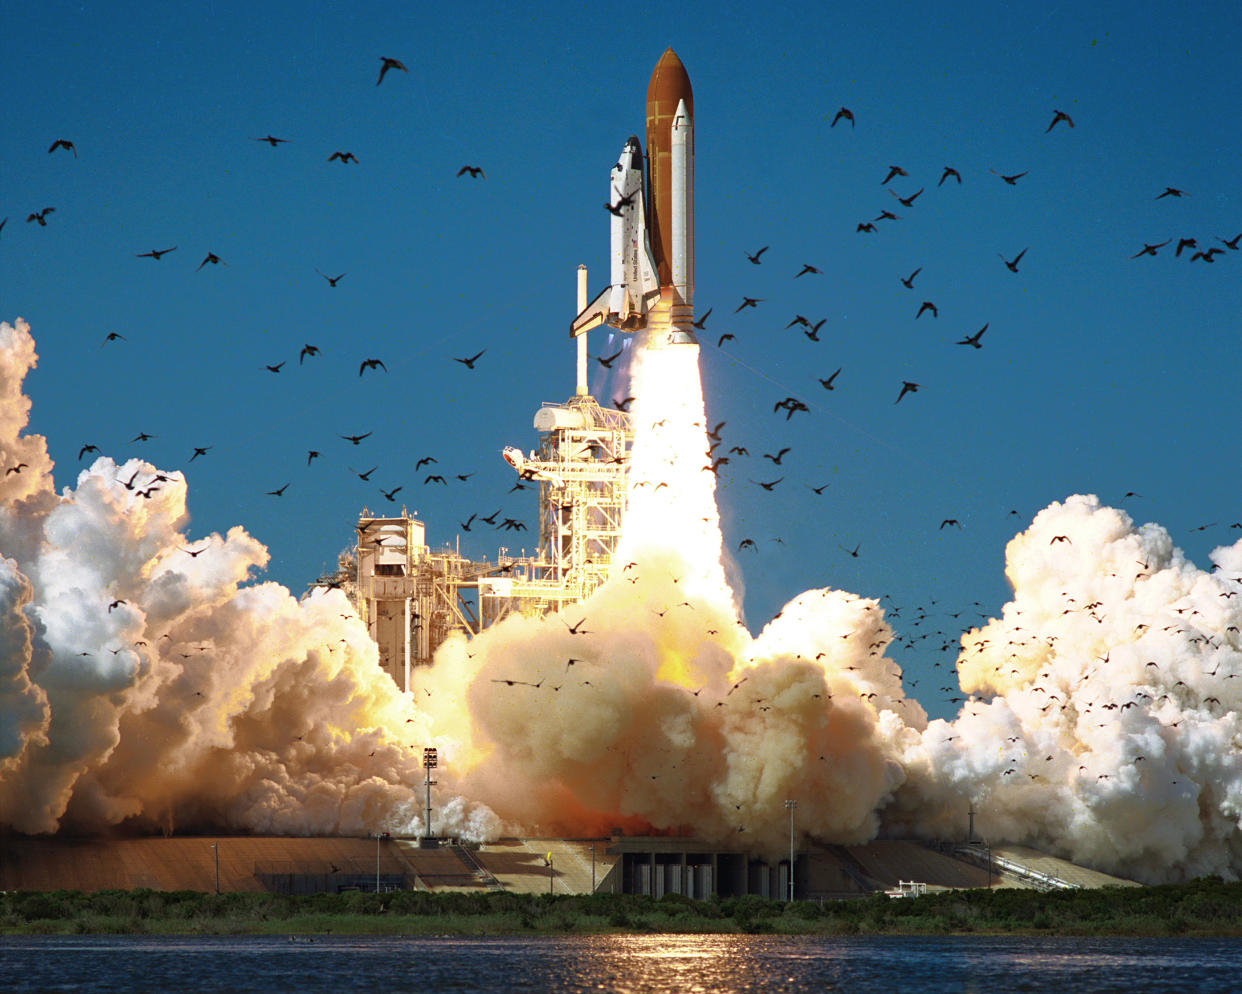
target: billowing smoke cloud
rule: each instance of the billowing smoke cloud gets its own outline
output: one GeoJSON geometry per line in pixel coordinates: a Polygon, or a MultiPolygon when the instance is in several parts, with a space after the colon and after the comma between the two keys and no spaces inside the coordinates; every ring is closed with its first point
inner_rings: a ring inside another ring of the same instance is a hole
{"type": "MultiPolygon", "coordinates": [[[[103,455],[59,496],[54,493],[44,438],[22,435],[30,408],[20,386],[36,359],[29,327],[0,323],[0,459],[7,470],[0,483],[0,823],[22,832],[93,831],[120,824],[147,830],[208,827],[283,833],[355,832],[418,829],[416,784],[421,760],[408,744],[438,741],[424,719],[406,724],[414,709],[377,665],[374,645],[342,594],[321,590],[298,602],[278,584],[248,582],[267,562],[267,551],[240,528],[191,543],[182,532],[187,522],[185,478],[134,459],[119,466],[103,455]]],[[[477,837],[495,833],[500,825],[488,810],[459,801],[452,806],[456,830],[477,837]]]]}
{"type": "Polygon", "coordinates": [[[1213,551],[1213,572],[1204,572],[1185,560],[1164,529],[1150,523],[1136,528],[1125,512],[1102,505],[1093,497],[1078,496],[1045,509],[1007,548],[1007,575],[1015,594],[1000,617],[964,636],[957,668],[964,692],[973,696],[954,723],[934,722],[900,756],[911,778],[898,806],[902,821],[922,831],[945,834],[973,798],[980,830],[991,838],[1028,842],[1092,866],[1149,881],[1217,873],[1235,879],[1242,870],[1242,637],[1242,542],[1213,551]]]}
{"type": "Polygon", "coordinates": [[[375,649],[342,594],[320,591],[299,601],[275,584],[253,582],[267,552],[240,528],[191,543],[185,538],[186,486],[180,474],[102,457],[57,496],[43,439],[22,434],[29,408],[20,384],[36,358],[27,327],[0,325],[0,459],[23,468],[0,482],[0,823],[22,830],[219,827],[288,833],[419,829],[420,747],[437,744],[443,755],[435,830],[486,839],[503,831],[594,833],[616,828],[680,832],[777,855],[789,841],[784,799],[797,799],[800,832],[828,842],[865,842],[883,831],[960,839],[969,805],[988,840],[1026,842],[1096,867],[1149,881],[1242,870],[1242,706],[1242,543],[1214,550],[1212,573],[1186,562],[1165,531],[1083,496],[1046,508],[1006,550],[1013,597],[1000,618],[964,635],[957,670],[967,702],[955,721],[928,721],[886,650],[895,635],[877,602],[827,588],[799,594],[755,637],[740,619],[736,572],[722,545],[694,347],[637,350],[633,355],[636,436],[625,529],[615,575],[587,601],[545,618],[511,616],[472,640],[450,640],[409,698],[377,666],[375,649]]]}

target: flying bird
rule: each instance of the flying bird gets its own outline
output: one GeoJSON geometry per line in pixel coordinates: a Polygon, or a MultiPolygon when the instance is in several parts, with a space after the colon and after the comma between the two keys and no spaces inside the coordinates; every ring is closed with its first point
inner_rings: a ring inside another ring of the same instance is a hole
{"type": "Polygon", "coordinates": [[[748,538],[741,541],[738,547],[739,551],[746,548],[749,548],[758,552],[757,544],[751,539],[748,538]]]}
{"type": "MultiPolygon", "coordinates": [[[[697,321],[692,321],[692,326],[698,330],[705,330],[705,323],[712,310],[711,306],[697,321]]],[[[1236,248],[1236,239],[1233,247],[1236,248]]],[[[1238,237],[1242,238],[1242,234],[1238,237]]]]}
{"type": "Polygon", "coordinates": [[[901,283],[908,289],[913,289],[913,282],[915,278],[921,271],[922,267],[919,267],[911,273],[909,277],[899,278],[901,283]]]}
{"type": "Polygon", "coordinates": [[[881,185],[885,185],[893,178],[896,176],[908,177],[908,173],[901,167],[894,165],[890,165],[889,170],[881,185]]]}
{"type": "Polygon", "coordinates": [[[1018,273],[1018,265],[1028,249],[1024,248],[1013,260],[1006,260],[1003,254],[998,253],[1009,270],[1014,273],[1018,273]]]}
{"type": "Polygon", "coordinates": [[[36,222],[41,226],[46,226],[46,215],[55,211],[55,207],[47,207],[40,211],[32,213],[26,219],[27,223],[36,222]]]}
{"type": "Polygon", "coordinates": [[[431,474],[424,478],[424,485],[434,482],[447,486],[447,481],[442,475],[436,474],[431,474]]]}
{"type": "Polygon", "coordinates": [[[271,147],[275,148],[280,143],[285,143],[289,141],[287,139],[279,138],[269,135],[259,138],[253,138],[252,140],[259,142],[267,142],[271,147]]]}
{"type": "Polygon", "coordinates": [[[935,304],[929,301],[924,301],[916,314],[916,320],[926,311],[930,310],[934,318],[938,318],[938,310],[935,304]]]}
{"type": "Polygon", "coordinates": [[[732,333],[726,333],[721,335],[718,341],[718,348],[722,346],[725,341],[732,341],[737,339],[732,333]]]}
{"type": "Polygon", "coordinates": [[[1161,199],[1165,197],[1177,197],[1179,198],[1185,195],[1185,191],[1171,187],[1166,187],[1165,190],[1154,199],[1161,199]]]}
{"type": "Polygon", "coordinates": [[[951,176],[956,179],[957,183],[960,185],[962,181],[960,174],[956,169],[946,166],[939,181],[938,186],[941,185],[951,176]]]}
{"type": "Polygon", "coordinates": [[[989,170],[991,171],[1009,185],[1015,186],[1018,180],[1025,176],[1029,171],[1024,171],[1018,174],[1005,175],[998,173],[994,170],[989,170]]]}
{"type": "Polygon", "coordinates": [[[355,473],[362,481],[369,481],[370,477],[378,467],[374,466],[364,472],[361,472],[354,470],[350,466],[351,472],[355,473]]]}
{"type": "Polygon", "coordinates": [[[907,381],[903,381],[902,387],[898,397],[895,403],[899,403],[906,394],[916,392],[920,388],[920,384],[907,381]]]}
{"type": "Polygon", "coordinates": [[[764,300],[761,298],[751,298],[744,296],[742,302],[735,311],[735,314],[748,307],[756,307],[758,303],[764,300]]]}
{"type": "Polygon", "coordinates": [[[72,141],[63,139],[58,139],[49,147],[48,151],[49,155],[61,147],[72,152],[75,158],[77,157],[76,147],[72,141]]]}
{"type": "Polygon", "coordinates": [[[972,336],[965,337],[955,344],[971,346],[977,349],[981,349],[982,345],[980,339],[989,327],[990,322],[984,325],[981,329],[972,336]]]}
{"type": "Polygon", "coordinates": [[[751,480],[751,482],[761,487],[766,491],[771,492],[779,483],[783,481],[783,477],[770,482],[757,481],[751,480]]]}
{"type": "Polygon", "coordinates": [[[205,447],[193,447],[194,450],[192,455],[186,462],[191,462],[200,456],[207,454],[214,446],[209,446],[205,447]]]}
{"type": "Polygon", "coordinates": [[[347,275],[347,273],[343,273],[336,277],[330,277],[320,271],[316,267],[315,271],[327,281],[331,287],[336,287],[337,283],[347,275]]]}
{"type": "Polygon", "coordinates": [[[343,152],[338,150],[333,152],[329,157],[327,161],[339,161],[343,164],[347,164],[352,161],[353,163],[358,164],[358,160],[352,152],[346,151],[343,152]]]}
{"type": "Polygon", "coordinates": [[[914,200],[920,196],[925,188],[921,188],[917,191],[908,197],[903,198],[894,191],[890,189],[890,194],[907,208],[912,207],[914,200]]]}
{"type": "Polygon", "coordinates": [[[611,369],[613,362],[621,356],[624,350],[625,349],[620,349],[614,355],[607,357],[597,357],[597,360],[603,368],[611,369]]]}
{"type": "Polygon", "coordinates": [[[1045,133],[1050,132],[1059,122],[1064,121],[1070,128],[1074,128],[1074,123],[1069,115],[1060,110],[1054,110],[1054,115],[1051,122],[1048,126],[1045,133]]]}
{"type": "Polygon", "coordinates": [[[454,361],[461,363],[471,370],[475,369],[475,364],[481,356],[485,353],[486,349],[485,349],[468,358],[454,358],[454,361]]]}
{"type": "Polygon", "coordinates": [[[223,263],[219,256],[214,253],[209,251],[198,267],[196,271],[201,270],[205,265],[210,264],[217,265],[223,263]]]}
{"type": "Polygon", "coordinates": [[[124,336],[117,332],[113,331],[108,333],[101,344],[105,344],[119,340],[126,341],[128,340],[124,336]]]}
{"type": "Polygon", "coordinates": [[[942,520],[938,530],[942,530],[946,527],[951,526],[961,529],[962,527],[958,519],[952,518],[942,520]]]}
{"type": "Polygon", "coordinates": [[[80,462],[86,453],[98,453],[99,451],[98,447],[92,444],[86,444],[81,447],[78,458],[80,462]]]}
{"type": "Polygon", "coordinates": [[[279,373],[286,361],[281,361],[280,363],[274,364],[269,364],[265,365],[265,369],[273,373],[279,373]]]}
{"type": "Polygon", "coordinates": [[[395,502],[394,499],[396,493],[403,489],[401,485],[389,491],[381,490],[382,495],[390,502],[395,502]]]}
{"type": "Polygon", "coordinates": [[[853,113],[847,108],[843,106],[837,111],[829,127],[833,129],[840,119],[844,119],[848,120],[853,128],[855,127],[855,119],[853,113]]]}
{"type": "Polygon", "coordinates": [[[359,376],[362,376],[364,371],[368,369],[374,369],[378,368],[382,369],[387,373],[386,367],[381,360],[374,358],[369,358],[362,361],[359,370],[359,376]]]}
{"type": "Polygon", "coordinates": [[[287,483],[277,489],[269,492],[265,492],[265,495],[269,495],[273,496],[282,497],[289,484],[287,483]]]}
{"type": "Polygon", "coordinates": [[[154,250],[144,253],[136,254],[136,257],[142,258],[147,257],[158,260],[164,255],[176,250],[178,246],[173,246],[173,247],[161,250],[154,250]]]}
{"type": "Polygon", "coordinates": [[[320,349],[313,345],[305,343],[299,353],[299,366],[303,363],[304,357],[309,356],[313,357],[320,355],[320,349]]]}
{"type": "Polygon", "coordinates": [[[840,367],[826,379],[819,378],[819,381],[825,390],[833,390],[834,388],[833,382],[842,370],[840,367]]]}
{"type": "Polygon", "coordinates": [[[458,171],[455,176],[460,177],[468,173],[473,178],[486,178],[484,170],[480,167],[468,165],[463,165],[458,171]]]}
{"type": "Polygon", "coordinates": [[[340,435],[339,437],[349,441],[355,445],[358,445],[363,440],[369,437],[374,432],[368,432],[361,435],[340,435]]]}
{"type": "Polygon", "coordinates": [[[1156,256],[1159,249],[1170,243],[1173,239],[1169,238],[1162,242],[1154,244],[1149,244],[1145,243],[1143,249],[1131,256],[1130,259],[1135,259],[1141,256],[1146,255],[1156,256]]]}
{"type": "Polygon", "coordinates": [[[764,452],[763,457],[771,460],[776,465],[781,465],[783,457],[791,450],[789,446],[782,448],[774,455],[764,452]]]}
{"type": "Polygon", "coordinates": [[[874,224],[869,222],[864,223],[859,223],[856,228],[856,232],[873,233],[877,230],[874,224]]]}
{"type": "Polygon", "coordinates": [[[822,274],[819,269],[809,264],[803,264],[802,269],[795,275],[795,279],[806,274],[822,274]]]}
{"type": "Polygon", "coordinates": [[[404,64],[396,59],[388,57],[381,57],[382,64],[376,84],[378,86],[383,80],[387,72],[391,69],[396,69],[408,74],[408,70],[404,64]]]}
{"type": "Polygon", "coordinates": [[[130,440],[131,443],[140,441],[145,442],[157,437],[152,434],[143,432],[140,433],[130,440]]]}
{"type": "Polygon", "coordinates": [[[750,262],[757,265],[760,264],[760,257],[768,250],[769,246],[764,246],[753,254],[749,253],[744,253],[750,262]]]}

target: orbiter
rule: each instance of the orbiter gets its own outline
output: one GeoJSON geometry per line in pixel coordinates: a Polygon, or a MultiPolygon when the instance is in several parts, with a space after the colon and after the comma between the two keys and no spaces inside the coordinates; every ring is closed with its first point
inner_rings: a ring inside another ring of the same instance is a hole
{"type": "Polygon", "coordinates": [[[603,323],[629,333],[649,328],[649,341],[655,344],[696,344],[693,328],[694,252],[693,195],[694,186],[693,95],[687,72],[676,54],[669,47],[656,64],[648,87],[646,106],[646,169],[641,145],[637,136],[630,136],[609,176],[609,200],[611,248],[610,284],[572,321],[570,333],[574,338],[603,323]]]}

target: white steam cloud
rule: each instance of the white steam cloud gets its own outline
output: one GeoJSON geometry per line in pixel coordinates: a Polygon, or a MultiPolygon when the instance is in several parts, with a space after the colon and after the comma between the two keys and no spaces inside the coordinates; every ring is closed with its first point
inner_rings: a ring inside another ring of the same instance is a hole
{"type": "Polygon", "coordinates": [[[903,690],[901,669],[885,652],[894,635],[878,602],[827,588],[800,594],[754,638],[743,624],[719,528],[695,346],[636,350],[633,359],[636,431],[625,529],[615,575],[586,602],[548,618],[509,617],[472,640],[451,639],[408,697],[378,668],[375,649],[342,594],[319,591],[299,601],[278,585],[252,582],[268,553],[241,529],[188,542],[185,479],[134,460],[119,466],[103,456],[57,496],[43,438],[23,435],[30,406],[20,387],[36,356],[29,329],[0,324],[0,460],[23,468],[0,479],[0,824],[21,831],[220,827],[291,834],[419,829],[419,748],[440,746],[444,765],[434,829],[483,840],[504,831],[577,833],[657,829],[777,853],[788,843],[784,798],[797,798],[800,830],[824,842],[861,843],[884,831],[960,838],[970,803],[987,838],[1028,843],[1102,869],[1149,881],[1242,872],[1242,639],[1242,542],[1214,550],[1212,573],[1189,564],[1164,531],[1084,496],[1047,507],[1006,550],[1013,597],[999,618],[964,635],[957,670],[967,702],[954,722],[932,721],[903,690]]]}

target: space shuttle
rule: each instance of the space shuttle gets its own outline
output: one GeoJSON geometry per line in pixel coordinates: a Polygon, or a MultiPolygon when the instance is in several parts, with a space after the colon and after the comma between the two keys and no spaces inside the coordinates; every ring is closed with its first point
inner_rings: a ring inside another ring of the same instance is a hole
{"type": "Polygon", "coordinates": [[[610,283],[572,320],[570,336],[575,338],[602,324],[631,333],[648,329],[651,344],[697,344],[693,331],[694,249],[693,202],[693,97],[688,75],[678,56],[669,47],[654,68],[647,91],[646,112],[646,157],[637,136],[630,136],[609,176],[610,246],[611,250],[610,283]]]}

